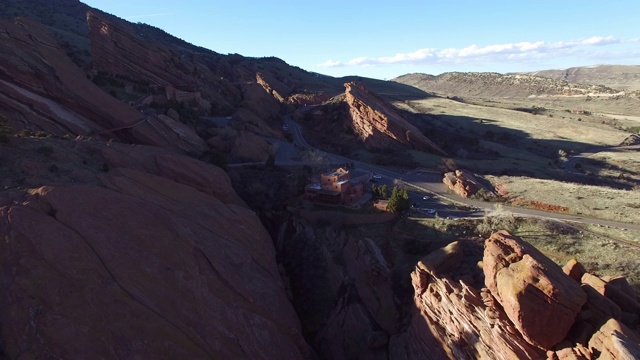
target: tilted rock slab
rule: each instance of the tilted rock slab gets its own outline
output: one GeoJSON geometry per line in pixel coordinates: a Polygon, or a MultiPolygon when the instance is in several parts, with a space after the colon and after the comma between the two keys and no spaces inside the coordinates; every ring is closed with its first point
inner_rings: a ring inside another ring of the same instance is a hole
{"type": "Polygon", "coordinates": [[[518,239],[504,230],[495,233],[486,241],[483,262],[486,286],[504,309],[505,313],[525,339],[531,344],[547,350],[564,339],[588,297],[575,281],[563,273],[562,269],[532,246],[518,239]]]}
{"type": "Polygon", "coordinates": [[[390,104],[368,89],[361,85],[353,83],[345,84],[346,92],[345,100],[348,105],[351,118],[350,126],[367,147],[374,148],[386,148],[390,146],[402,145],[420,150],[446,155],[444,151],[420,132],[420,130],[410,123],[390,104]]]}

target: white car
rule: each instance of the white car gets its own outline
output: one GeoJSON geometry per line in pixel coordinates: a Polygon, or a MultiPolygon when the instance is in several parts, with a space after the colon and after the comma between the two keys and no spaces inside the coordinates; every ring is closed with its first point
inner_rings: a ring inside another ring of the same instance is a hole
{"type": "Polygon", "coordinates": [[[376,174],[377,175],[373,175],[372,178],[375,179],[381,179],[382,177],[381,176],[376,174]]]}
{"type": "Polygon", "coordinates": [[[434,209],[426,209],[426,212],[430,214],[432,214],[436,212],[436,210],[434,209]]]}
{"type": "Polygon", "coordinates": [[[428,196],[424,196],[422,199],[426,201],[427,200],[431,199],[432,198],[428,196]]]}

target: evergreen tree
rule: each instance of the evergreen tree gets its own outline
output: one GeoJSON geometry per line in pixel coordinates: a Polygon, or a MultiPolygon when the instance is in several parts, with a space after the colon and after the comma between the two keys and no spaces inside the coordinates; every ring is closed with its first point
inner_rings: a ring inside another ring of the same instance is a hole
{"type": "Polygon", "coordinates": [[[388,187],[385,183],[378,188],[379,196],[382,198],[387,198],[388,196],[388,187]]]}
{"type": "Polygon", "coordinates": [[[404,187],[402,187],[400,193],[399,209],[401,212],[409,209],[411,204],[407,189],[404,187]]]}
{"type": "Polygon", "coordinates": [[[392,193],[387,206],[388,211],[393,212],[400,212],[400,197],[398,187],[394,186],[392,190],[392,193]]]}
{"type": "Polygon", "coordinates": [[[406,188],[394,186],[387,208],[390,212],[394,212],[398,213],[406,211],[410,208],[410,199],[406,188]]]}

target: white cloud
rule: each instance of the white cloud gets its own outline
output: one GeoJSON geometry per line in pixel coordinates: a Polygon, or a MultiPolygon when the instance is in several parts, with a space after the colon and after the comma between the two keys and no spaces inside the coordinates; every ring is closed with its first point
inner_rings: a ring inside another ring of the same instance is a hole
{"type": "Polygon", "coordinates": [[[592,37],[581,41],[581,44],[588,45],[605,45],[610,44],[619,43],[620,41],[611,36],[607,36],[609,37],[592,37]]]}
{"type": "Polygon", "coordinates": [[[455,64],[466,62],[520,61],[526,61],[544,58],[578,55],[588,57],[601,53],[601,50],[596,51],[595,47],[601,47],[619,44],[640,42],[639,38],[629,39],[618,39],[612,36],[596,36],[588,38],[575,40],[555,42],[538,41],[488,45],[482,47],[475,44],[462,48],[448,48],[444,49],[424,48],[408,53],[399,53],[395,55],[373,58],[364,56],[345,61],[336,61],[330,60],[316,66],[323,67],[369,66],[396,64],[413,64],[417,65],[450,63],[455,64]]]}
{"type": "Polygon", "coordinates": [[[332,67],[336,67],[343,66],[344,64],[338,61],[328,60],[323,63],[316,65],[319,67],[325,67],[327,68],[332,67]]]}

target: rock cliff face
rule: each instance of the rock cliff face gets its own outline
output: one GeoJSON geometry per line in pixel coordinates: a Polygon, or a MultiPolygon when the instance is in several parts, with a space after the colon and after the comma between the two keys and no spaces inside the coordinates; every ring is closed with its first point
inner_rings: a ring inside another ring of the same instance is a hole
{"type": "Polygon", "coordinates": [[[477,255],[479,245],[473,246],[468,243],[455,243],[423,259],[412,274],[416,309],[409,332],[407,358],[454,359],[590,359],[597,358],[620,359],[634,359],[640,354],[640,341],[637,334],[628,326],[637,326],[637,318],[621,316],[620,303],[630,310],[638,303],[636,298],[621,299],[606,293],[616,293],[615,288],[624,288],[623,281],[617,286],[589,274],[582,274],[579,265],[573,261],[564,271],[534,248],[502,230],[486,241],[482,258],[477,255]]]}
{"type": "Polygon", "coordinates": [[[349,107],[350,121],[349,125],[365,144],[371,148],[386,148],[400,145],[445,155],[444,151],[426,137],[414,126],[407,121],[392,105],[361,85],[353,83],[345,83],[346,93],[345,100],[349,107]]]}
{"type": "Polygon", "coordinates": [[[2,147],[1,180],[0,207],[1,265],[0,318],[3,355],[10,357],[86,359],[93,358],[137,358],[242,359],[309,358],[310,352],[302,337],[297,317],[287,297],[277,268],[274,249],[269,236],[257,217],[235,194],[225,173],[217,167],[152,147],[56,140],[14,139],[11,147],[2,147]]]}

